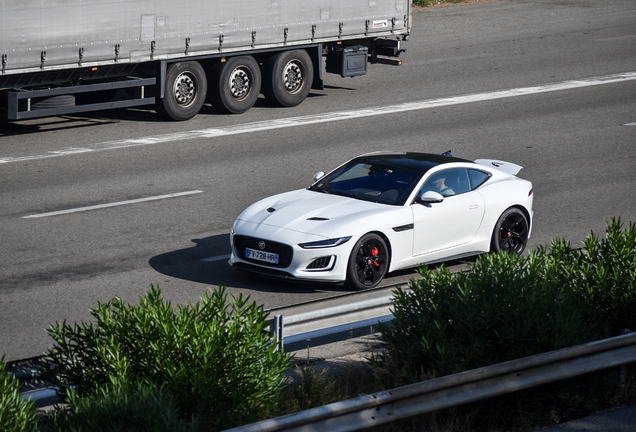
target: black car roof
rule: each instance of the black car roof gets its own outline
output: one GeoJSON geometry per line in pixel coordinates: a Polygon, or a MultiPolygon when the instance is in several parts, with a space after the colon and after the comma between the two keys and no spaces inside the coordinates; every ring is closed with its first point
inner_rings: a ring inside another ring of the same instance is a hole
{"type": "Polygon", "coordinates": [[[441,164],[456,162],[474,163],[471,161],[455,157],[436,154],[409,152],[404,153],[381,153],[364,155],[354,159],[352,162],[364,162],[388,165],[422,173],[422,174],[434,167],[441,164]]]}

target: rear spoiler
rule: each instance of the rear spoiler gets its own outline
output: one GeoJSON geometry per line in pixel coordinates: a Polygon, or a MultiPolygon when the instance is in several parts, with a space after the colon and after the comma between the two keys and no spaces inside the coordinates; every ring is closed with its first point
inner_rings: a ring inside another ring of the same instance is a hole
{"type": "Polygon", "coordinates": [[[515,175],[522,169],[522,166],[517,165],[512,163],[503,161],[486,159],[479,159],[474,161],[475,163],[493,168],[493,167],[500,170],[510,174],[515,175]]]}

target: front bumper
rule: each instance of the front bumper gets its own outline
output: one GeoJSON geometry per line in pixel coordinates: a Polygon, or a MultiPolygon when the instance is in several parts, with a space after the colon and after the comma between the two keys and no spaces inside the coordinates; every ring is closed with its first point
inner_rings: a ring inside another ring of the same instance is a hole
{"type": "Polygon", "coordinates": [[[301,248],[299,244],[322,239],[318,237],[273,227],[264,227],[260,225],[258,234],[251,228],[249,223],[241,227],[236,226],[230,236],[232,251],[229,264],[241,270],[281,279],[318,282],[341,283],[346,280],[348,260],[352,249],[358,239],[353,237],[345,243],[332,247],[309,249],[301,248]],[[275,253],[279,255],[279,264],[270,263],[248,258],[245,251],[246,247],[253,248],[262,240],[265,244],[263,252],[275,253]],[[286,241],[275,240],[282,238],[286,241]]]}

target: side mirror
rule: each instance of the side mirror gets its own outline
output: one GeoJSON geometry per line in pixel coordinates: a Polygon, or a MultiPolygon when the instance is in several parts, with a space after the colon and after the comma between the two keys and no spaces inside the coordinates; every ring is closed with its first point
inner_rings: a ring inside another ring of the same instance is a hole
{"type": "Polygon", "coordinates": [[[429,203],[437,203],[441,202],[445,199],[444,198],[440,193],[433,191],[427,191],[417,200],[418,202],[429,203]]]}
{"type": "Polygon", "coordinates": [[[317,173],[313,176],[314,180],[316,182],[325,176],[325,173],[321,171],[317,173]]]}

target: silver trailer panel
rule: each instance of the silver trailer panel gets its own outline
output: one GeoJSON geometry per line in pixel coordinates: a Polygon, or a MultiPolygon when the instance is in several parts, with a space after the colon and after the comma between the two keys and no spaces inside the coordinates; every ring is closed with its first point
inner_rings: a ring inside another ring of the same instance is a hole
{"type": "Polygon", "coordinates": [[[87,66],[99,66],[118,63],[176,59],[188,56],[206,55],[254,49],[270,48],[369,37],[387,37],[409,34],[411,19],[411,0],[233,0],[0,0],[0,54],[2,58],[2,71],[4,75],[87,66]]]}

